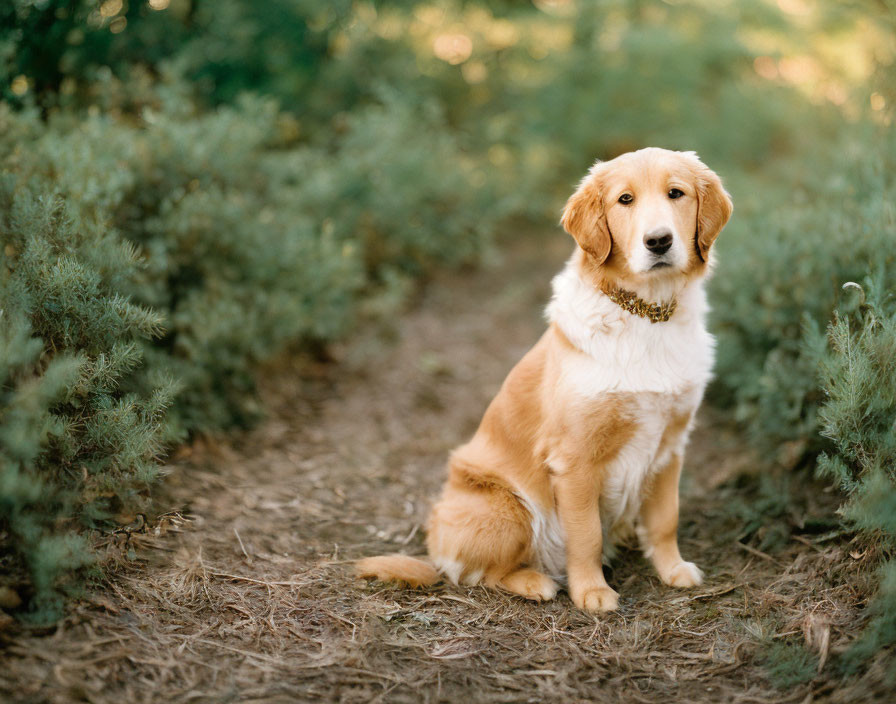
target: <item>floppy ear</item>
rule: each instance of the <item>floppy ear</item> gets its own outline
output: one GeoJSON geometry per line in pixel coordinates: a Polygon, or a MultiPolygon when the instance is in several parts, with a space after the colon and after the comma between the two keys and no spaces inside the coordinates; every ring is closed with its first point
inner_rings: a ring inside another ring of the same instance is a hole
{"type": "Polygon", "coordinates": [[[725,190],[718,175],[707,167],[701,164],[696,179],[698,206],[696,236],[696,248],[702,260],[706,261],[711,246],[728,221],[733,211],[733,206],[730,196],[725,190]]]}
{"type": "Polygon", "coordinates": [[[601,265],[609,255],[612,247],[612,241],[602,203],[602,180],[593,167],[591,171],[581,182],[578,189],[567,201],[561,220],[562,226],[576,241],[580,247],[601,265]]]}

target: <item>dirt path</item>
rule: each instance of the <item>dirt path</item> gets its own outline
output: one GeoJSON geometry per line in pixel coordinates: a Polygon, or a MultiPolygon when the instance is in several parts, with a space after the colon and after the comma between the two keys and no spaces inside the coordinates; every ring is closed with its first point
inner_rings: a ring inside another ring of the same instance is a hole
{"type": "MultiPolygon", "coordinates": [[[[750,529],[752,497],[762,496],[754,481],[732,480],[750,461],[737,438],[704,418],[692,442],[683,492],[682,551],[707,571],[707,583],[695,592],[676,592],[661,585],[646,562],[635,552],[624,552],[608,577],[622,596],[619,612],[598,619],[577,611],[564,593],[551,604],[539,605],[481,589],[445,586],[414,593],[355,580],[349,560],[386,551],[423,552],[421,525],[442,478],[447,451],[468,437],[508,370],[539,336],[550,277],[568,253],[568,243],[557,237],[549,249],[525,246],[511,260],[479,272],[443,276],[432,283],[418,307],[388,330],[360,336],[338,353],[340,364],[311,367],[306,360],[279,370],[265,391],[271,420],[227,447],[198,444],[174,463],[162,502],[189,517],[165,517],[131,536],[132,558],[110,572],[105,586],[50,633],[9,628],[3,637],[0,700],[22,702],[126,702],[313,701],[364,702],[721,701],[730,702],[842,700],[825,670],[808,683],[776,689],[767,677],[759,643],[780,643],[783,663],[808,624],[835,645],[851,627],[861,601],[849,577],[831,579],[831,568],[855,570],[841,548],[807,538],[786,541],[771,555],[749,543],[762,537],[762,527],[750,529]]],[[[877,676],[850,684],[872,698],[884,692],[877,676]]],[[[800,524],[787,506],[774,520],[789,526],[800,524]]]]}

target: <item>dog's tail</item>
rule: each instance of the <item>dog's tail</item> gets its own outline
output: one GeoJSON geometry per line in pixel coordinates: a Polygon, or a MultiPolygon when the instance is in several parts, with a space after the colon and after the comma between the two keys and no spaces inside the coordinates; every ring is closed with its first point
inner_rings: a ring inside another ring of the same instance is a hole
{"type": "Polygon", "coordinates": [[[440,581],[441,577],[438,571],[428,562],[421,559],[399,554],[388,555],[365,558],[356,562],[356,571],[359,576],[365,578],[372,578],[386,582],[398,582],[414,588],[430,586],[440,581]]]}

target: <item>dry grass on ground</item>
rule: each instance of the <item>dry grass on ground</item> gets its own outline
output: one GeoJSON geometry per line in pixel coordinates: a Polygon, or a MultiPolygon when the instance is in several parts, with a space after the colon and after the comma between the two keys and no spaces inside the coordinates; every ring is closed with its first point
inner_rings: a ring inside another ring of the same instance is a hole
{"type": "Polygon", "coordinates": [[[552,252],[526,250],[491,270],[442,277],[432,284],[420,304],[389,331],[359,335],[332,366],[292,360],[271,373],[266,392],[272,416],[262,427],[227,444],[199,442],[179,453],[159,503],[174,510],[132,534],[110,537],[109,554],[119,558],[91,599],[78,603],[62,624],[50,631],[7,625],[1,632],[0,700],[14,702],[217,702],[221,701],[448,702],[785,702],[885,700],[887,690],[880,667],[858,678],[839,679],[830,659],[854,635],[866,597],[864,578],[868,556],[851,550],[845,537],[813,534],[803,519],[836,506],[836,498],[822,496],[824,506],[790,504],[749,512],[768,495],[749,471],[755,464],[740,439],[705,413],[694,436],[683,491],[682,551],[708,573],[705,586],[687,593],[663,587],[637,552],[625,551],[607,576],[622,596],[619,612],[596,618],[576,610],[565,594],[542,606],[483,589],[443,586],[414,592],[356,580],[350,560],[387,551],[423,552],[421,528],[429,501],[441,483],[446,452],[469,435],[507,371],[540,334],[549,278],[568,250],[560,240],[552,252]],[[786,528],[772,553],[756,547],[777,525],[786,528]]]}

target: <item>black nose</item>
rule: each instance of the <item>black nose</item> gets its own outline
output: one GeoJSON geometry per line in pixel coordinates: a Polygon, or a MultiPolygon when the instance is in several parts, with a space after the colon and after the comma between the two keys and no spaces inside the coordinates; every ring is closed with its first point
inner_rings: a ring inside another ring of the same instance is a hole
{"type": "Polygon", "coordinates": [[[644,242],[647,249],[653,253],[659,255],[663,255],[671,248],[673,239],[672,233],[667,229],[657,229],[645,235],[644,242]]]}

